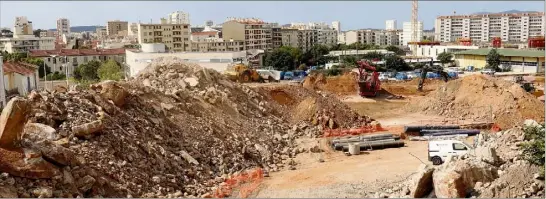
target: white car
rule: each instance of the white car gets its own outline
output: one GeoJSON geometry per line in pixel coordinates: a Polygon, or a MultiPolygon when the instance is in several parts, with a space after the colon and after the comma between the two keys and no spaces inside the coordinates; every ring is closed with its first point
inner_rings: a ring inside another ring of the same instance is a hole
{"type": "Polygon", "coordinates": [[[496,71],[492,69],[483,69],[485,70],[481,71],[481,74],[494,75],[496,71]]]}
{"type": "Polygon", "coordinates": [[[415,72],[407,72],[406,74],[408,78],[408,79],[412,79],[417,78],[417,76],[415,72]]]}
{"type": "Polygon", "coordinates": [[[379,80],[382,81],[388,80],[388,78],[389,78],[387,74],[380,74],[379,76],[379,80]]]}
{"type": "Polygon", "coordinates": [[[461,156],[468,153],[473,148],[471,145],[461,141],[455,140],[441,140],[437,141],[430,141],[428,144],[428,159],[435,165],[439,165],[446,161],[447,156],[461,156]]]}

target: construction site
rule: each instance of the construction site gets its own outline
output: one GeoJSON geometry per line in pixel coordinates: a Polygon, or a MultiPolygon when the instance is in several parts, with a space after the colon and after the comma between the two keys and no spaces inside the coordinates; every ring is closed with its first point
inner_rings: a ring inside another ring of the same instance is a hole
{"type": "Polygon", "coordinates": [[[155,60],[135,77],[125,81],[106,81],[86,87],[76,85],[66,88],[59,86],[51,91],[32,91],[28,96],[12,98],[2,112],[0,123],[0,197],[64,197],[139,197],[154,198],[211,197],[270,198],[341,197],[378,198],[397,197],[544,197],[544,178],[540,174],[540,167],[522,159],[520,145],[527,142],[523,135],[523,127],[544,122],[544,103],[516,83],[499,77],[478,74],[447,81],[426,79],[420,90],[418,80],[375,84],[362,84],[363,73],[348,73],[338,76],[326,77],[321,74],[310,74],[302,84],[285,82],[243,83],[232,81],[224,74],[175,58],[166,57],[155,60]],[[430,159],[430,143],[443,139],[463,141],[474,144],[467,154],[430,159]],[[374,97],[361,97],[367,92],[373,92],[374,97]]]}

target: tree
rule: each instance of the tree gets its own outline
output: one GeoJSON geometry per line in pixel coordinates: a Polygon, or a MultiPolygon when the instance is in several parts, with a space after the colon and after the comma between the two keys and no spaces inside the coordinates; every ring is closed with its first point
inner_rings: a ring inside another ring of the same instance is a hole
{"type": "Polygon", "coordinates": [[[410,69],[409,65],[405,62],[403,58],[397,55],[389,55],[385,57],[385,66],[388,71],[405,71],[410,70],[410,69]]]}
{"type": "Polygon", "coordinates": [[[266,63],[267,65],[272,67],[277,70],[285,71],[289,71],[294,70],[295,66],[294,65],[294,59],[289,51],[279,49],[274,50],[266,55],[266,63]]]}
{"type": "Polygon", "coordinates": [[[328,54],[329,53],[329,49],[327,46],[318,44],[320,45],[315,45],[310,48],[304,55],[303,57],[306,64],[311,66],[322,65],[326,64],[327,60],[328,62],[328,58],[324,56],[328,54]]]}
{"type": "Polygon", "coordinates": [[[33,35],[37,37],[40,37],[40,32],[45,31],[41,29],[38,29],[33,31],[33,35]]]}
{"type": "Polygon", "coordinates": [[[45,68],[45,74],[50,74],[51,72],[51,68],[45,64],[43,60],[39,58],[28,58],[24,61],[30,64],[32,64],[38,66],[38,68],[39,78],[44,77],[44,66],[45,68]]]}
{"type": "Polygon", "coordinates": [[[121,67],[116,61],[112,60],[107,60],[109,61],[105,62],[98,68],[97,73],[101,81],[108,80],[115,80],[117,81],[123,78],[123,72],[121,67]]]}
{"type": "Polygon", "coordinates": [[[525,142],[520,146],[523,150],[522,157],[526,160],[532,164],[540,166],[541,170],[541,176],[544,177],[545,152],[545,140],[544,142],[545,134],[545,125],[544,123],[534,126],[524,126],[524,134],[525,142]]]}
{"type": "Polygon", "coordinates": [[[492,49],[488,54],[486,57],[486,61],[487,63],[486,68],[490,68],[495,70],[496,71],[500,71],[499,64],[500,66],[500,53],[499,55],[496,49],[492,49]]]}
{"type": "Polygon", "coordinates": [[[307,70],[307,65],[303,63],[298,67],[298,70],[307,70]]]}
{"type": "Polygon", "coordinates": [[[13,62],[24,61],[26,57],[27,59],[27,53],[16,52],[14,53],[10,53],[5,52],[3,55],[5,61],[15,61],[13,62]]]}
{"type": "Polygon", "coordinates": [[[347,66],[356,67],[356,63],[358,59],[357,56],[350,55],[348,56],[344,56],[342,59],[342,61],[343,65],[347,67],[347,66]]]}
{"type": "Polygon", "coordinates": [[[396,46],[392,45],[388,46],[385,49],[389,51],[393,52],[397,55],[404,55],[407,53],[404,50],[396,46]]]}
{"type": "Polygon", "coordinates": [[[370,52],[368,53],[367,53],[361,56],[363,59],[372,60],[377,59],[381,60],[385,57],[384,56],[382,53],[376,52],[370,52]]]}
{"type": "Polygon", "coordinates": [[[99,80],[99,78],[97,72],[97,71],[101,64],[99,61],[94,60],[89,62],[88,63],[79,65],[75,70],[76,72],[77,70],[77,75],[75,75],[75,77],[76,79],[76,76],[80,76],[82,78],[78,80],[93,81],[99,80]]]}
{"type": "Polygon", "coordinates": [[[442,65],[442,66],[446,67],[444,65],[448,63],[451,63],[452,61],[453,55],[451,53],[447,52],[443,52],[439,54],[438,53],[437,59],[439,60],[442,65]]]}

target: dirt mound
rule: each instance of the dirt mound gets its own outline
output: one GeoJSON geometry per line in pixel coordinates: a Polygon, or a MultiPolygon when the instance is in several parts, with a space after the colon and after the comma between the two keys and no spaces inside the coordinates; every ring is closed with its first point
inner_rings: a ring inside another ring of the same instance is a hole
{"type": "MultiPolygon", "coordinates": [[[[17,155],[0,155],[0,168],[12,168],[35,161],[46,162],[51,172],[41,173],[41,180],[28,175],[29,166],[8,171],[10,175],[2,174],[0,181],[9,183],[0,185],[1,189],[16,190],[14,194],[21,197],[198,197],[211,192],[219,184],[231,176],[251,168],[260,167],[270,171],[276,171],[289,167],[291,157],[305,151],[297,148],[294,140],[302,133],[293,128],[272,109],[281,105],[274,102],[269,95],[262,95],[243,85],[231,82],[216,71],[170,58],[163,58],[155,61],[135,78],[127,82],[105,82],[85,90],[73,90],[66,92],[33,92],[25,100],[33,103],[25,117],[28,122],[51,130],[29,133],[25,127],[25,135],[20,142],[30,145],[15,151],[0,150],[1,154],[12,153],[17,155]],[[16,162],[10,161],[14,157],[26,158],[16,162]],[[29,157],[37,160],[27,161],[29,157]]],[[[43,168],[31,172],[44,172],[43,168]]],[[[312,131],[316,128],[307,128],[306,131],[312,131]]]]}
{"type": "Polygon", "coordinates": [[[276,95],[271,95],[272,90],[274,94],[282,91],[282,93],[287,94],[293,100],[293,104],[270,103],[275,111],[283,117],[293,123],[297,123],[301,121],[308,121],[314,123],[315,125],[322,124],[329,126],[330,118],[336,127],[348,128],[353,127],[360,127],[368,124],[373,120],[370,118],[361,116],[341,101],[334,95],[327,92],[322,92],[304,88],[300,86],[290,85],[277,85],[279,86],[267,87],[261,87],[257,90],[270,98],[268,101],[275,102],[276,95]]]}
{"type": "Polygon", "coordinates": [[[417,91],[419,80],[420,79],[416,78],[408,81],[386,81],[382,82],[381,86],[382,90],[381,92],[395,95],[425,95],[432,91],[436,90],[439,86],[445,84],[442,80],[434,79],[426,79],[424,85],[423,92],[417,91]]]}
{"type": "Polygon", "coordinates": [[[274,100],[279,104],[284,105],[291,105],[294,103],[294,99],[289,95],[283,91],[281,90],[271,90],[269,94],[273,99],[274,100]]]}
{"type": "Polygon", "coordinates": [[[325,77],[322,73],[309,75],[305,80],[303,85],[305,88],[331,92],[340,95],[355,95],[358,91],[358,85],[356,81],[356,77],[354,72],[347,72],[342,75],[338,76],[329,77],[325,77]]]}
{"type": "Polygon", "coordinates": [[[491,117],[502,128],[509,128],[519,123],[525,119],[531,119],[539,121],[544,121],[544,104],[531,94],[524,91],[519,85],[512,82],[479,75],[472,75],[457,80],[451,81],[432,92],[422,99],[412,102],[407,108],[413,111],[421,111],[427,113],[435,114],[458,118],[484,120],[491,120],[491,117]]]}

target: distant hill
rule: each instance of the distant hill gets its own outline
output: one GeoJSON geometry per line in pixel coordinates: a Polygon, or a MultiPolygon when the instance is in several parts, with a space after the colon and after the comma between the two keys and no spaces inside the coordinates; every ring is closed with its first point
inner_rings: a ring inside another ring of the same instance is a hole
{"type": "MultiPolygon", "coordinates": [[[[537,11],[525,11],[513,10],[509,10],[507,11],[499,12],[497,13],[508,14],[518,13],[533,12],[539,12],[537,11]]],[[[472,13],[475,14],[492,14],[495,12],[478,12],[476,13],[472,13]]]]}
{"type": "MultiPolygon", "coordinates": [[[[70,28],[71,30],[71,32],[81,32],[88,31],[95,32],[97,28],[102,27],[104,26],[74,26],[70,28]]],[[[56,31],[56,29],[49,29],[52,31],[56,31]]]]}

